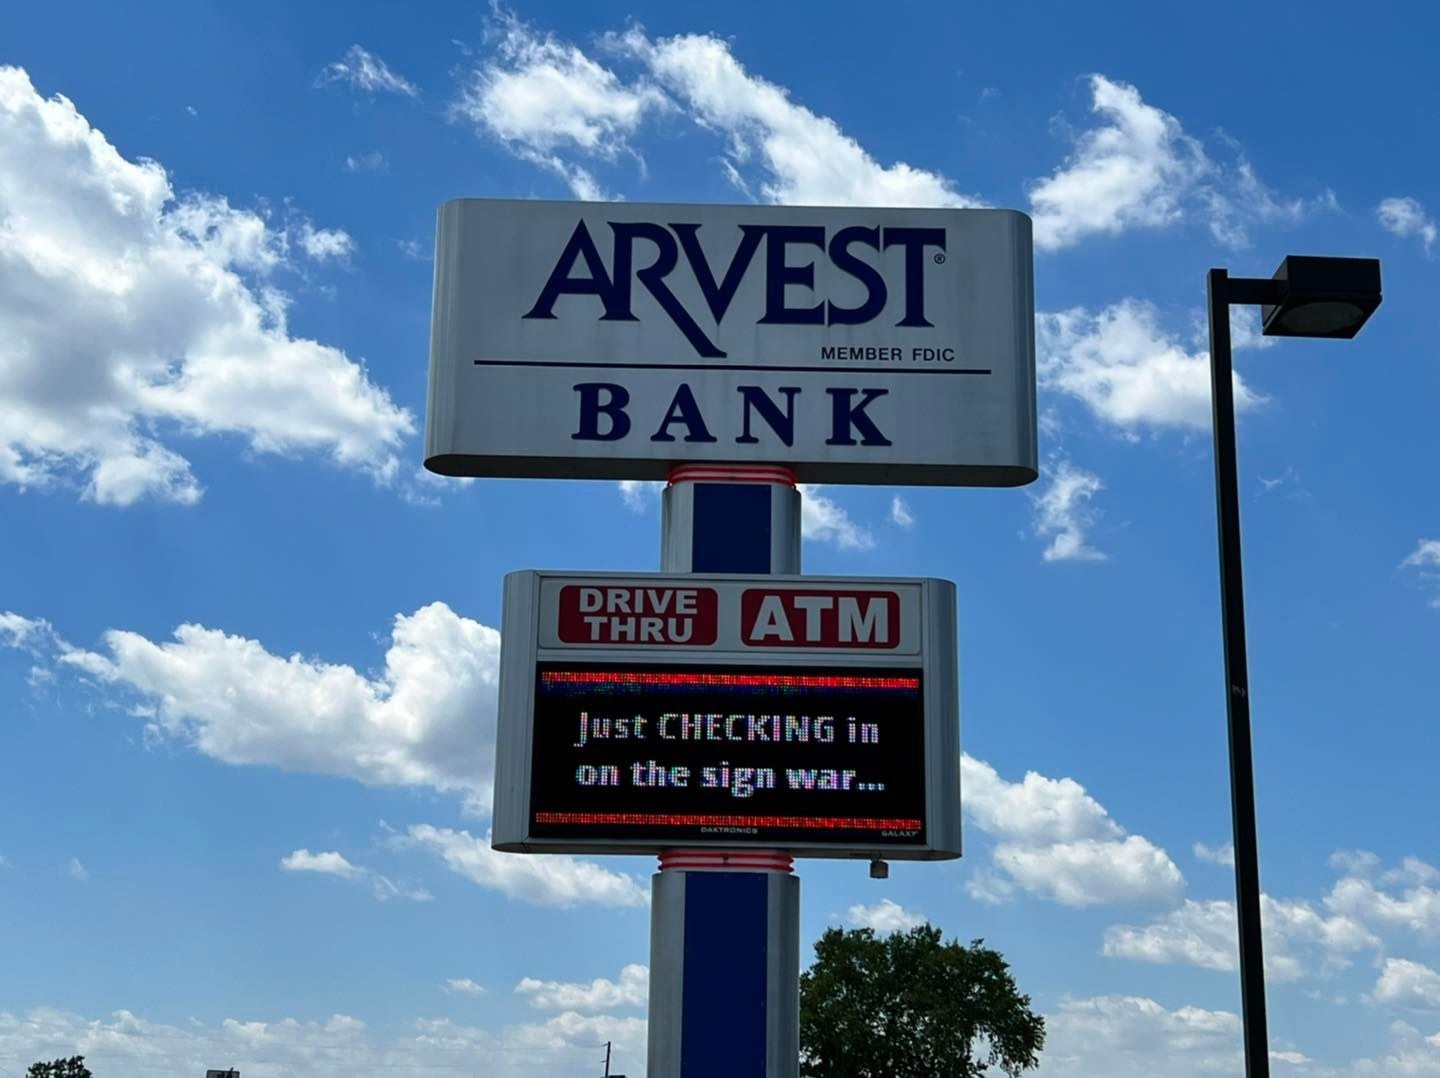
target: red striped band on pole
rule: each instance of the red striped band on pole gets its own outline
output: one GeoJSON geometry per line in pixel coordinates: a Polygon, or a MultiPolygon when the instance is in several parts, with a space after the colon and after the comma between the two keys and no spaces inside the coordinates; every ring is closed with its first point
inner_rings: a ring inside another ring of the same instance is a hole
{"type": "Polygon", "coordinates": [[[669,472],[668,481],[671,486],[681,482],[734,483],[767,483],[794,487],[797,482],[795,474],[791,469],[782,466],[768,465],[710,465],[689,464],[674,466],[669,472]]]}
{"type": "Polygon", "coordinates": [[[744,871],[789,874],[793,871],[793,857],[781,851],[749,850],[682,850],[666,850],[659,854],[660,872],[679,870],[704,871],[744,871]]]}

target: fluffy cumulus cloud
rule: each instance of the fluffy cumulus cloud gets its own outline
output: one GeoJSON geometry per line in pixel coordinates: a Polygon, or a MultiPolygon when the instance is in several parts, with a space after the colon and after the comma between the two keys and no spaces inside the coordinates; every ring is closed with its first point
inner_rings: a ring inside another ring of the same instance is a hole
{"type": "Polygon", "coordinates": [[[178,740],[220,761],[350,777],[371,785],[417,786],[464,795],[480,805],[490,797],[500,634],[438,602],[395,617],[383,668],[372,677],[352,667],[297,655],[276,656],[258,641],[193,624],[181,625],[169,641],[153,641],[137,633],[115,629],[105,634],[103,651],[78,650],[51,635],[50,660],[56,668],[81,673],[119,694],[138,697],[150,716],[149,735],[178,740]]]}
{"type": "Polygon", "coordinates": [[[479,886],[528,903],[567,909],[582,905],[640,908],[648,904],[648,890],[633,876],[607,869],[593,862],[560,855],[540,857],[498,852],[491,847],[489,835],[474,836],[467,831],[416,824],[394,840],[397,846],[422,850],[438,856],[451,870],[479,886]]]}
{"type": "Polygon", "coordinates": [[[973,896],[990,901],[1004,901],[1018,889],[1076,907],[1110,903],[1170,901],[1178,897],[1184,887],[1184,878],[1166,852],[1141,836],[1128,834],[1080,784],[1069,778],[1055,780],[1031,771],[1019,782],[1008,782],[987,764],[965,755],[962,759],[963,805],[975,824],[995,840],[990,867],[968,884],[973,896]]]}
{"type": "Polygon", "coordinates": [[[1112,235],[1135,229],[1158,229],[1173,225],[1192,213],[1204,218],[1215,240],[1232,247],[1248,244],[1247,226],[1255,223],[1298,220],[1307,209],[1304,201],[1280,199],[1261,181],[1250,164],[1241,158],[1231,169],[1215,164],[1198,140],[1186,134],[1176,117],[1143,100],[1137,87],[1096,74],[1089,78],[1092,111],[1100,122],[1077,133],[1071,155],[1052,175],[1033,184],[1029,191],[1036,243],[1040,248],[1060,249],[1095,235],[1112,235]]]}
{"type": "Polygon", "coordinates": [[[419,90],[415,85],[394,71],[380,58],[358,44],[353,44],[345,53],[342,58],[327,65],[317,81],[322,85],[340,83],[366,94],[390,93],[412,98],[419,97],[419,90]]]}
{"type": "MultiPolygon", "coordinates": [[[[1192,351],[1161,327],[1158,311],[1149,303],[1128,299],[1095,313],[1079,308],[1037,316],[1037,343],[1041,384],[1079,400],[1099,419],[1129,434],[1143,428],[1208,430],[1211,412],[1209,357],[1205,351],[1192,351]]],[[[1262,401],[1236,374],[1234,378],[1235,407],[1243,413],[1262,401]]]]}
{"type": "Polygon", "coordinates": [[[1096,516],[1090,502],[1105,486],[1096,474],[1073,466],[1068,460],[1062,460],[1051,471],[1050,484],[1037,495],[1032,496],[1035,508],[1035,529],[1037,536],[1051,539],[1042,556],[1045,561],[1105,561],[1106,555],[1088,543],[1087,534],[1096,516]]]}
{"type": "Polygon", "coordinates": [[[279,864],[282,870],[293,873],[311,873],[333,876],[344,880],[368,882],[375,898],[382,902],[400,898],[416,901],[429,901],[433,896],[424,888],[396,881],[371,869],[356,865],[336,851],[312,852],[303,847],[282,858],[279,864]]]}
{"type": "Polygon", "coordinates": [[[859,904],[849,907],[846,916],[848,923],[856,927],[870,928],[882,936],[899,931],[906,931],[925,923],[925,918],[888,898],[884,898],[880,902],[870,906],[859,904]]]}
{"type": "Polygon", "coordinates": [[[1420,963],[1405,959],[1387,958],[1382,967],[1372,994],[1372,998],[1376,1003],[1440,1010],[1440,972],[1420,963]]]}
{"type": "Polygon", "coordinates": [[[1377,219],[1384,229],[1399,237],[1416,236],[1428,252],[1437,239],[1437,226],[1435,221],[1416,199],[1409,197],[1392,197],[1381,200],[1376,209],[1377,219]]]}
{"type": "Polygon", "coordinates": [[[757,174],[755,186],[762,200],[780,204],[928,207],[981,205],[980,200],[962,193],[941,174],[901,162],[881,164],[830,117],[819,115],[792,99],[787,90],[750,72],[735,58],[728,43],[714,36],[693,34],[651,39],[637,28],[611,40],[611,44],[639,61],[695,123],[724,137],[726,173],[748,194],[747,172],[757,174]]]}
{"type": "Polygon", "coordinates": [[[1414,570],[1425,584],[1432,587],[1434,592],[1430,604],[1440,609],[1440,539],[1423,539],[1418,542],[1416,547],[1401,563],[1402,568],[1414,570]]]}
{"type": "Polygon", "coordinates": [[[564,178],[577,198],[595,200],[607,197],[589,169],[573,161],[574,156],[609,161],[630,150],[628,141],[647,114],[666,107],[665,95],[644,81],[629,85],[577,47],[536,32],[513,16],[500,14],[492,24],[493,55],[470,74],[454,109],[455,115],[498,140],[518,156],[564,178]]]}
{"type": "MultiPolygon", "coordinates": [[[[22,69],[0,66],[0,482],[31,487],[73,482],[91,501],[122,506],[147,497],[192,504],[202,496],[201,484],[178,447],[182,436],[231,435],[258,453],[317,453],[388,482],[398,469],[397,449],[414,428],[414,419],[369,378],[362,366],[334,347],[291,335],[286,326],[287,297],[273,281],[288,262],[292,238],[262,217],[207,194],[177,195],[159,163],[127,159],[64,97],[43,98],[22,69]]],[[[311,228],[312,253],[331,256],[344,233],[311,228]]]]}
{"type": "MultiPolygon", "coordinates": [[[[1199,901],[1187,899],[1180,907],[1145,926],[1120,925],[1106,930],[1102,952],[1107,956],[1153,963],[1189,965],[1226,972],[1238,968],[1237,923],[1233,901],[1199,901]]],[[[1293,981],[1315,972],[1331,971],[1348,966],[1357,952],[1378,948],[1380,940],[1357,919],[1344,915],[1327,915],[1306,901],[1277,900],[1262,895],[1262,919],[1267,976],[1276,981],[1293,981]]]]}
{"type": "Polygon", "coordinates": [[[1394,869],[1380,874],[1378,859],[1353,856],[1335,864],[1345,872],[1324,899],[1325,906],[1334,913],[1349,917],[1371,926],[1378,932],[1396,933],[1428,941],[1440,940],[1440,891],[1435,885],[1440,879],[1440,872],[1427,863],[1411,858],[1394,869]]]}
{"type": "Polygon", "coordinates": [[[490,1029],[440,1019],[418,1018],[393,1036],[374,1035],[360,1019],[338,1014],[322,1021],[227,1019],[215,1026],[193,1021],[179,1027],[151,1021],[124,1010],[96,1020],[60,1010],[39,1009],[20,1015],[0,1012],[0,1059],[27,1060],[83,1054],[90,1068],[106,1078],[153,1078],[157,1075],[203,1074],[218,1065],[234,1067],[248,1078],[292,1078],[297,1075],[383,1074],[395,1078],[433,1078],[434,1074],[471,1073],[477,1059],[484,1060],[484,1073],[495,1078],[563,1078],[586,1071],[612,1041],[616,1060],[640,1062],[645,1054],[645,1021],[641,1018],[564,1011],[543,1021],[490,1029]]]}
{"type": "Polygon", "coordinates": [[[798,487],[802,495],[801,518],[802,538],[817,542],[829,542],[842,549],[864,550],[874,547],[874,539],[869,529],[855,522],[841,505],[828,495],[821,493],[821,485],[802,484],[798,487]]]}
{"type": "Polygon", "coordinates": [[[604,1011],[621,1008],[644,1008],[648,1002],[649,971],[647,965],[629,964],[622,969],[617,980],[597,978],[589,982],[562,982],[525,978],[516,985],[515,993],[529,997],[533,1007],[548,1010],[585,1011],[604,1011]]]}
{"type": "Polygon", "coordinates": [[[1154,1078],[1157,1061],[1163,1060],[1165,1078],[1190,1078],[1203,1075],[1232,1076],[1241,1072],[1240,1019],[1233,1013],[1186,1006],[1170,1010],[1149,997],[1106,996],[1064,1001],[1055,1013],[1048,1014],[1046,1047],[1039,1073],[1094,1078],[1154,1078]]]}

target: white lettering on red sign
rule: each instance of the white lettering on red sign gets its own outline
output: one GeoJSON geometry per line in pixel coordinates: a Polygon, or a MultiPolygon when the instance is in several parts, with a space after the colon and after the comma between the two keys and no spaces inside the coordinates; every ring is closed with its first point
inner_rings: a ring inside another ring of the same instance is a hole
{"type": "Polygon", "coordinates": [[[571,644],[712,645],[716,640],[718,600],[714,589],[595,584],[566,586],[561,589],[557,621],[557,633],[562,642],[571,644]]]}
{"type": "Polygon", "coordinates": [[[898,593],[886,591],[793,590],[747,589],[741,596],[741,636],[743,644],[752,647],[798,647],[890,649],[898,646],[900,602],[898,593]]]}

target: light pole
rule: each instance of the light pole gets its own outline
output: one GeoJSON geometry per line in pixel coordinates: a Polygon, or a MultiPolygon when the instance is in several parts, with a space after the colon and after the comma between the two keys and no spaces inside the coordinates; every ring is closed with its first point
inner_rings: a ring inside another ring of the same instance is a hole
{"type": "Polygon", "coordinates": [[[1381,302],[1380,263],[1374,259],[1288,256],[1271,278],[1230,278],[1226,269],[1210,269],[1207,280],[1217,511],[1237,907],[1246,1078],[1269,1078],[1269,1067],[1261,922],[1261,903],[1245,629],[1229,307],[1240,305],[1261,305],[1264,335],[1351,339],[1381,302]]]}

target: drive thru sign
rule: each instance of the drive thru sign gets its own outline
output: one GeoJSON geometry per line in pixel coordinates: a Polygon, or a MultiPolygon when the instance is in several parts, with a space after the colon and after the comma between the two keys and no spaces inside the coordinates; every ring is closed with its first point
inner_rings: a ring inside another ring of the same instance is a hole
{"type": "Polygon", "coordinates": [[[1028,217],[1014,211],[663,205],[462,199],[444,204],[439,214],[425,466],[448,475],[662,479],[676,462],[783,463],[802,481],[1010,486],[1037,478],[1031,229],[1028,217]]]}

